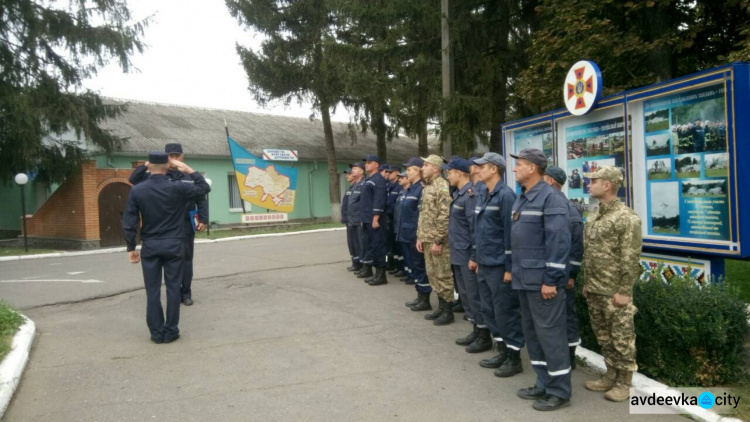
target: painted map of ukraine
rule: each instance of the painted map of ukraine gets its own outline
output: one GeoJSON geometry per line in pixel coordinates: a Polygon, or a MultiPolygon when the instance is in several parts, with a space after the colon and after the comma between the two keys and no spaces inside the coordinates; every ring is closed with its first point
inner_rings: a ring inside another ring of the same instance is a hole
{"type": "Polygon", "coordinates": [[[253,166],[249,167],[244,185],[253,189],[257,187],[262,187],[262,196],[261,201],[265,201],[270,196],[274,204],[278,206],[284,200],[284,194],[290,186],[290,178],[279,173],[272,164],[264,169],[253,166]]]}

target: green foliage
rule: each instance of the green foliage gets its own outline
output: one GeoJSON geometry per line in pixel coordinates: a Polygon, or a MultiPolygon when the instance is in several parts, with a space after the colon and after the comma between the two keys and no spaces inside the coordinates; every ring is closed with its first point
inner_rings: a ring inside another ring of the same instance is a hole
{"type": "MultiPolygon", "coordinates": [[[[635,317],[637,360],[640,372],[674,386],[713,386],[731,383],[741,379],[743,372],[743,347],[748,330],[748,313],[745,302],[739,298],[731,283],[721,280],[713,284],[707,283],[700,285],[688,277],[675,276],[665,283],[655,276],[662,271],[658,267],[647,281],[637,281],[634,287],[633,299],[638,311],[635,317]]],[[[582,346],[600,352],[590,325],[586,303],[579,290],[575,308],[581,323],[582,346]]],[[[582,273],[578,279],[584,281],[582,273]]]]}
{"type": "Polygon", "coordinates": [[[19,328],[24,322],[23,317],[9,305],[0,301],[0,362],[11,349],[13,337],[19,328]]]}
{"type": "Polygon", "coordinates": [[[104,105],[98,95],[82,88],[82,81],[95,74],[102,67],[114,59],[125,72],[130,68],[129,56],[144,49],[140,38],[148,21],[131,24],[126,2],[122,0],[99,0],[72,2],[45,2],[38,0],[0,0],[0,180],[7,184],[17,172],[38,172],[38,180],[44,182],[61,182],[78,164],[85,154],[85,141],[108,155],[119,148],[121,140],[100,129],[97,123],[121,113],[123,106],[104,105]],[[66,142],[59,138],[68,131],[82,142],[66,142]]]}

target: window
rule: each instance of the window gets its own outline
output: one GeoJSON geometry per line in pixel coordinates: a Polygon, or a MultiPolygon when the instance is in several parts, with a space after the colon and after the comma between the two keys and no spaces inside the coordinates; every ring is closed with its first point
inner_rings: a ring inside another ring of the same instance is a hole
{"type": "Polygon", "coordinates": [[[232,174],[228,174],[228,183],[229,203],[229,207],[231,212],[242,212],[242,200],[240,196],[238,185],[235,173],[230,173],[232,174]]]}

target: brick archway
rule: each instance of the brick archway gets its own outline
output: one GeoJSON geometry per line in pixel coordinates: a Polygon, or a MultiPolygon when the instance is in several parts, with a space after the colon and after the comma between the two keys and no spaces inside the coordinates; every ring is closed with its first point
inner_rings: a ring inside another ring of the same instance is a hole
{"type": "Polygon", "coordinates": [[[130,183],[114,182],[108,183],[99,190],[97,207],[99,220],[99,232],[100,246],[105,247],[120,246],[125,244],[122,221],[127,200],[131,187],[130,183]]]}

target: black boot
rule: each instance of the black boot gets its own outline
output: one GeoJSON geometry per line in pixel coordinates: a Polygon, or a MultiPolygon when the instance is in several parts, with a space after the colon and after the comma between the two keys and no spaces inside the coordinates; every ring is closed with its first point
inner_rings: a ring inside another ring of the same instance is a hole
{"type": "Polygon", "coordinates": [[[412,286],[416,284],[415,280],[408,278],[403,282],[407,285],[412,286]]]}
{"type": "Polygon", "coordinates": [[[387,284],[386,272],[386,268],[377,268],[376,273],[373,277],[368,283],[371,286],[377,286],[387,284]]]}
{"type": "Polygon", "coordinates": [[[358,262],[354,262],[351,267],[347,267],[347,270],[353,272],[357,272],[362,269],[362,264],[358,262]]]}
{"type": "Polygon", "coordinates": [[[413,311],[416,312],[432,310],[430,299],[430,293],[420,293],[419,296],[422,300],[409,308],[413,311]]]}
{"type": "Polygon", "coordinates": [[[462,313],[465,312],[464,308],[463,308],[461,299],[459,297],[459,300],[453,303],[452,306],[452,312],[458,313],[462,313]]]}
{"type": "Polygon", "coordinates": [[[448,325],[453,323],[454,321],[453,307],[453,303],[445,301],[443,301],[442,304],[443,311],[439,317],[433,321],[433,325],[440,326],[448,325]]]}
{"type": "Polygon", "coordinates": [[[467,346],[473,343],[477,338],[479,334],[479,329],[475,324],[473,327],[473,331],[468,335],[464,338],[456,339],[455,344],[462,346],[467,346]]]}
{"type": "Polygon", "coordinates": [[[407,275],[403,270],[399,270],[392,274],[392,275],[397,278],[400,278],[407,277],[407,275]]]}
{"type": "Polygon", "coordinates": [[[576,367],[576,346],[571,346],[569,347],[570,359],[571,369],[575,369],[576,367]]]}
{"type": "Polygon", "coordinates": [[[421,301],[422,299],[421,297],[422,295],[418,293],[417,297],[413,300],[404,303],[406,307],[411,307],[415,305],[421,301]]]}
{"type": "Polygon", "coordinates": [[[361,270],[355,273],[358,279],[359,278],[368,278],[372,276],[373,274],[372,269],[372,265],[369,264],[365,264],[361,270]]]}
{"type": "Polygon", "coordinates": [[[522,363],[520,357],[520,351],[508,348],[507,358],[499,368],[495,370],[494,374],[498,377],[510,377],[516,374],[523,372],[522,363]]]}
{"type": "Polygon", "coordinates": [[[491,368],[495,369],[500,367],[507,358],[508,350],[504,342],[500,341],[495,343],[495,350],[499,353],[496,356],[480,361],[480,366],[487,368],[491,368]]]}
{"type": "Polygon", "coordinates": [[[493,349],[492,348],[492,340],[491,335],[489,329],[485,328],[478,328],[478,334],[475,340],[465,349],[467,353],[479,353],[493,349]]]}
{"type": "Polygon", "coordinates": [[[394,258],[392,255],[388,255],[387,258],[387,265],[386,269],[389,271],[393,271],[397,270],[396,265],[396,263],[394,258]]]}
{"type": "Polygon", "coordinates": [[[424,316],[425,320],[437,320],[442,314],[444,310],[444,301],[440,298],[438,298],[438,309],[424,316]]]}

